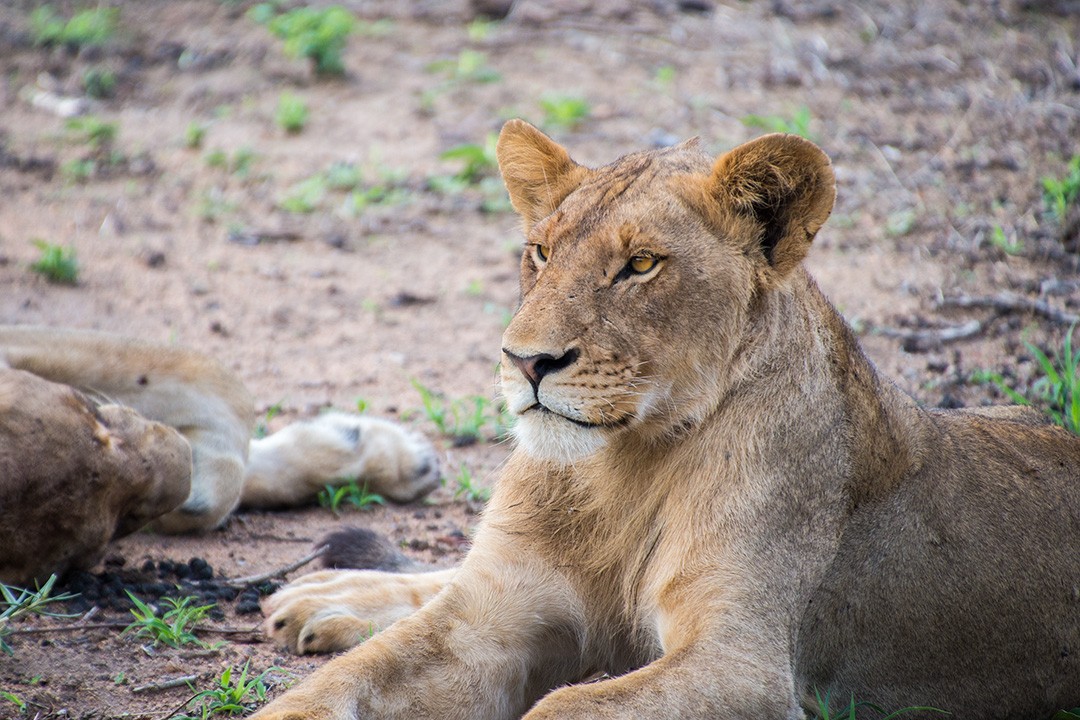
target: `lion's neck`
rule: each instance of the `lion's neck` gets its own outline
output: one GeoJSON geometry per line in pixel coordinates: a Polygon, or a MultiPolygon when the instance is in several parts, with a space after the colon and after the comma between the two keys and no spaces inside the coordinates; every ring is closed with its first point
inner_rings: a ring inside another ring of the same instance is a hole
{"type": "Polygon", "coordinates": [[[809,425],[817,422],[820,434],[847,434],[849,439],[842,449],[852,486],[862,493],[885,489],[920,461],[932,430],[925,412],[908,396],[883,377],[862,350],[850,327],[804,270],[794,274],[787,293],[770,293],[755,310],[752,325],[758,329],[746,343],[743,372],[727,401],[745,407],[747,413],[771,418],[777,427],[792,426],[789,435],[807,434],[809,425]]]}

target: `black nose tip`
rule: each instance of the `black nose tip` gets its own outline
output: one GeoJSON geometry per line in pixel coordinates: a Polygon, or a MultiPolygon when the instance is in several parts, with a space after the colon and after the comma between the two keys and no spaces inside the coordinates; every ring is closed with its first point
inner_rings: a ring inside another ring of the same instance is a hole
{"type": "Polygon", "coordinates": [[[570,349],[558,357],[545,353],[524,357],[518,356],[504,348],[505,354],[523,374],[535,390],[545,376],[563,369],[574,363],[580,354],[577,349],[570,349]]]}

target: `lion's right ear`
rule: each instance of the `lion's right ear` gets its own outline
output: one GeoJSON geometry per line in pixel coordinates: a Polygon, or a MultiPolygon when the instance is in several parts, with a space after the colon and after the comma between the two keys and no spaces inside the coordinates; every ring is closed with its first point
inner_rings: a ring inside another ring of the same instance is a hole
{"type": "Polygon", "coordinates": [[[698,206],[707,206],[707,214],[725,235],[747,243],[746,251],[762,259],[762,278],[767,285],[775,284],[788,275],[805,257],[815,235],[831,213],[835,197],[835,179],[830,160],[817,145],[799,136],[786,134],[770,134],[745,143],[722,155],[715,161],[710,175],[697,183],[696,193],[698,206]]]}
{"type": "Polygon", "coordinates": [[[555,210],[568,195],[583,182],[588,173],[587,169],[573,161],[565,149],[527,122],[516,119],[507,122],[502,128],[496,148],[498,163],[513,206],[524,220],[526,232],[535,224],[555,210]]]}

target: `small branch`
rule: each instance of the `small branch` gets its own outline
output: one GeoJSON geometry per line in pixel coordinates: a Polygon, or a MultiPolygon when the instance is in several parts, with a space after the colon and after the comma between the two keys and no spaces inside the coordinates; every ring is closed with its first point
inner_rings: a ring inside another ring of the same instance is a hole
{"type": "Polygon", "coordinates": [[[912,351],[925,351],[939,346],[944,343],[968,338],[980,334],[984,328],[983,322],[976,320],[972,320],[962,325],[937,329],[912,330],[884,327],[875,328],[877,332],[887,337],[902,339],[905,349],[912,351]]]}
{"type": "Polygon", "coordinates": [[[46,634],[62,632],[72,632],[82,630],[107,629],[123,629],[129,626],[131,623],[111,622],[100,622],[102,623],[74,624],[54,627],[42,628],[21,628],[12,630],[12,634],[46,634]]]}
{"type": "Polygon", "coordinates": [[[1080,315],[1073,314],[1053,307],[1043,300],[1032,299],[1007,293],[1002,293],[994,296],[972,297],[968,296],[948,297],[943,298],[937,303],[938,307],[969,308],[984,308],[993,310],[999,314],[1022,312],[1039,315],[1053,322],[1067,325],[1080,322],[1080,315]]]}
{"type": "MultiPolygon", "coordinates": [[[[43,628],[19,628],[11,630],[11,635],[22,635],[45,634],[100,629],[127,629],[132,623],[118,622],[102,622],[89,624],[75,624],[43,628]]],[[[224,635],[260,635],[258,628],[223,628],[199,626],[195,629],[199,633],[206,633],[224,635]]]]}
{"type": "Polygon", "coordinates": [[[188,686],[188,684],[194,682],[198,679],[198,675],[188,675],[156,683],[152,683],[132,688],[131,693],[155,692],[180,687],[188,686]]]}
{"type": "Polygon", "coordinates": [[[225,583],[230,587],[237,587],[241,588],[260,583],[274,578],[281,577],[309,563],[322,556],[327,550],[327,546],[320,546],[311,553],[292,563],[283,567],[260,574],[246,577],[226,580],[225,583]]]}

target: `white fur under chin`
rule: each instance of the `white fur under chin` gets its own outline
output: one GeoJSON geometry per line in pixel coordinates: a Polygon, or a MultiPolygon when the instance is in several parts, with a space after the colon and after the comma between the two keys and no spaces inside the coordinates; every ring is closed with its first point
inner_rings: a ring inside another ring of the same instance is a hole
{"type": "Polygon", "coordinates": [[[555,462],[561,465],[569,465],[593,455],[606,445],[607,441],[602,430],[580,427],[565,419],[552,414],[533,411],[517,418],[513,428],[513,434],[519,447],[527,454],[537,459],[555,462]]]}

